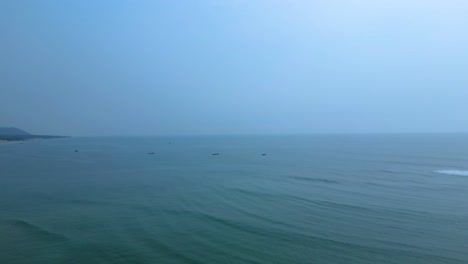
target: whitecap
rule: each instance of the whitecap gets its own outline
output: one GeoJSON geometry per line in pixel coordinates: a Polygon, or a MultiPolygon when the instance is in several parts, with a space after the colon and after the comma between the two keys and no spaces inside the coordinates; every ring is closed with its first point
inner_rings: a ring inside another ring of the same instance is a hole
{"type": "Polygon", "coordinates": [[[449,175],[464,176],[468,176],[468,170],[437,170],[436,173],[449,175]]]}

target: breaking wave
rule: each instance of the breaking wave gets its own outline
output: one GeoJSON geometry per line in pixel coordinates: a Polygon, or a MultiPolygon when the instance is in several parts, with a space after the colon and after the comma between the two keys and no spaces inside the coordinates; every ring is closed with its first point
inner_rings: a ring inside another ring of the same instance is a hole
{"type": "Polygon", "coordinates": [[[468,170],[437,170],[436,173],[449,175],[462,176],[468,176],[468,170]]]}

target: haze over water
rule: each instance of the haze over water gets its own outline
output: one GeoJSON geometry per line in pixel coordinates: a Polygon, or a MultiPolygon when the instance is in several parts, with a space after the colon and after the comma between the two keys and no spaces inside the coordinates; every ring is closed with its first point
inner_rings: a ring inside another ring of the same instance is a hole
{"type": "Polygon", "coordinates": [[[23,0],[0,2],[0,36],[2,40],[0,51],[0,127],[14,126],[35,134],[51,134],[81,136],[116,136],[129,135],[359,133],[467,132],[468,94],[468,1],[462,0],[263,0],[92,1],[23,0]]]}
{"type": "Polygon", "coordinates": [[[77,138],[0,145],[0,263],[18,264],[35,263],[220,263],[321,263],[388,264],[439,263],[456,264],[468,263],[466,244],[468,240],[468,162],[468,135],[334,135],[264,136],[151,137],[77,138]]]}

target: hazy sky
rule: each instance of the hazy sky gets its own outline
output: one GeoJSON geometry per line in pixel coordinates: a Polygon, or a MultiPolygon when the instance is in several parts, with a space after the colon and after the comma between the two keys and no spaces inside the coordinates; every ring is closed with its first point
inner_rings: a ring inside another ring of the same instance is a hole
{"type": "Polygon", "coordinates": [[[440,132],[468,132],[468,0],[168,0],[128,1],[0,0],[0,126],[14,126],[40,134],[90,135],[215,134],[256,133],[440,132]]]}

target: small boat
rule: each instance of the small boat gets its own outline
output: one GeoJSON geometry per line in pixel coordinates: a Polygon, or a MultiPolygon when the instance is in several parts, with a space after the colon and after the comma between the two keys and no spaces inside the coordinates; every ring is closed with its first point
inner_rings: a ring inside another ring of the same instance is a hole
{"type": "Polygon", "coordinates": [[[221,153],[212,153],[213,156],[216,156],[220,154],[221,153]]]}
{"type": "Polygon", "coordinates": [[[148,155],[152,155],[156,153],[153,152],[149,152],[148,155]]]}

